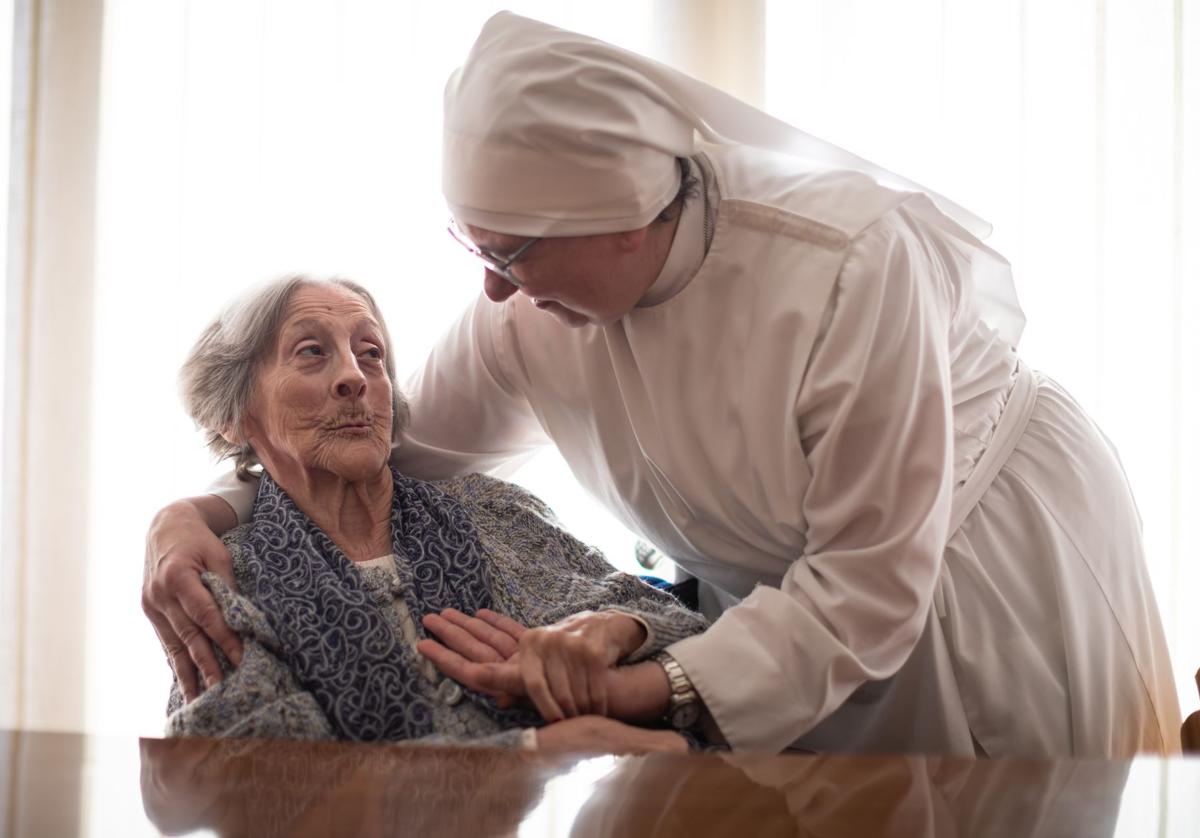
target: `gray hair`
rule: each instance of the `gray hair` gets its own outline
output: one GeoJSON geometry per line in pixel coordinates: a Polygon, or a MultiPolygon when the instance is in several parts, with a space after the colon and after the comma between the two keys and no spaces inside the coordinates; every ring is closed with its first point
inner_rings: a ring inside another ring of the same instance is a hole
{"type": "Polygon", "coordinates": [[[347,289],[363,300],[379,325],[383,337],[385,368],[392,387],[392,442],[398,444],[409,422],[409,406],[397,383],[391,339],[378,305],[366,288],[343,278],[317,279],[303,275],[291,275],[269,282],[233,302],[203,332],[192,348],[180,372],[180,384],[185,408],[195,423],[206,432],[207,445],[218,459],[234,458],[237,476],[244,480],[257,476],[250,470],[260,462],[250,443],[236,444],[224,438],[221,431],[240,430],[246,415],[261,364],[272,351],[289,302],[296,291],[305,286],[334,285],[347,289]]]}

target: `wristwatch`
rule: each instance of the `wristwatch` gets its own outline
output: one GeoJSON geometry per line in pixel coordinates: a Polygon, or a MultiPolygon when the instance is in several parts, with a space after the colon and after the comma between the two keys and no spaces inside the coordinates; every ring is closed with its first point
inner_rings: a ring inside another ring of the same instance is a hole
{"type": "Polygon", "coordinates": [[[697,724],[701,714],[702,703],[699,695],[681,666],[669,653],[662,651],[653,656],[653,660],[662,666],[667,676],[671,692],[667,711],[664,720],[677,730],[685,730],[697,724]]]}

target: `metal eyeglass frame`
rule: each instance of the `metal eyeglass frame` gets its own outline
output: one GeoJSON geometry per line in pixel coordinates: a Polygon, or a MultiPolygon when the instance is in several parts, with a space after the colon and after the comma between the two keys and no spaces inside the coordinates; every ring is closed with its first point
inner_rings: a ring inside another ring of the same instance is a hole
{"type": "Polygon", "coordinates": [[[510,269],[532,245],[541,240],[540,236],[531,238],[521,244],[517,249],[507,256],[501,256],[474,243],[458,224],[452,217],[446,229],[452,237],[478,260],[484,264],[486,268],[517,288],[521,288],[524,284],[510,269]]]}

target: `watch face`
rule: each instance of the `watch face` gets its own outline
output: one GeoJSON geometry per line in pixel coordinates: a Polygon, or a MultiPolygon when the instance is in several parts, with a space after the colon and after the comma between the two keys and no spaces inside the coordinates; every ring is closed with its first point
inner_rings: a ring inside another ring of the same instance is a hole
{"type": "Polygon", "coordinates": [[[677,729],[686,729],[691,727],[698,721],[700,714],[700,706],[699,702],[691,701],[678,706],[671,711],[670,721],[673,727],[677,729]]]}

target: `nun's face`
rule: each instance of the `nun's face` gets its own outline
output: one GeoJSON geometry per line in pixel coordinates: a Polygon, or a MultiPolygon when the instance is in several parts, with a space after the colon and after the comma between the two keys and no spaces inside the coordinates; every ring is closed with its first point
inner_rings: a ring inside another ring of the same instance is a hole
{"type": "MultiPolygon", "coordinates": [[[[572,328],[590,324],[605,325],[615,322],[633,310],[657,277],[674,233],[674,225],[653,225],[633,231],[591,236],[544,238],[532,244],[510,268],[520,283],[520,288],[489,269],[484,272],[484,291],[492,301],[501,302],[518,292],[529,296],[536,307],[572,328]]],[[[528,238],[502,234],[470,226],[467,231],[477,245],[499,255],[516,251],[528,238]]]]}

